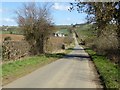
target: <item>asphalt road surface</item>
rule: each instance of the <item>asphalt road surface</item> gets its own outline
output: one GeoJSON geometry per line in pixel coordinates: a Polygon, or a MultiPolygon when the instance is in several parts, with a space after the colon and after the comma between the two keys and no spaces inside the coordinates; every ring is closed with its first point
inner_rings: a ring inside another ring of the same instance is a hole
{"type": "Polygon", "coordinates": [[[88,55],[81,46],[79,46],[76,40],[75,38],[75,40],[76,46],[72,52],[64,57],[64,58],[58,60],[43,67],[27,75],[12,82],[5,86],[3,87],[6,88],[97,88],[101,87],[98,77],[98,76],[95,69],[93,65],[89,59],[90,59],[88,55]]]}

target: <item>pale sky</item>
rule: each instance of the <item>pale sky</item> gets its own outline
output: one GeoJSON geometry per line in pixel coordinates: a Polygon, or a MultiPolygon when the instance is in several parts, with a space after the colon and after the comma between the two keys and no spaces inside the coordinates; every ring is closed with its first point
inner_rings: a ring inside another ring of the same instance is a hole
{"type": "MultiPolygon", "coordinates": [[[[86,14],[84,13],[78,13],[76,10],[71,12],[69,10],[68,12],[68,7],[69,9],[70,5],[69,3],[71,2],[52,2],[51,13],[53,20],[53,21],[55,24],[56,25],[69,25],[74,24],[78,23],[77,24],[84,23],[86,22],[86,18],[85,20],[86,14]]],[[[10,25],[15,26],[17,26],[18,25],[15,20],[16,15],[14,11],[17,10],[17,9],[22,7],[23,2],[2,2],[0,3],[2,6],[0,8],[0,14],[1,12],[0,20],[1,24],[0,22],[0,27],[1,25],[5,25],[12,26],[10,25]]],[[[37,2],[35,3],[43,4],[43,2],[37,2]]]]}

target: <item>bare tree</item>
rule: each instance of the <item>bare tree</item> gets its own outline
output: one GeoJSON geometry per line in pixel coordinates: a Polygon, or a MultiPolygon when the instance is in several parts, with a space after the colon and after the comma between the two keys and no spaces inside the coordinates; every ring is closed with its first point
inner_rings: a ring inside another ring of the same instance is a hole
{"type": "Polygon", "coordinates": [[[52,21],[52,19],[50,15],[50,4],[48,3],[42,6],[37,6],[36,3],[32,2],[28,2],[30,3],[24,3],[22,8],[20,8],[16,11],[17,17],[17,21],[19,25],[22,29],[23,31],[24,29],[24,35],[27,41],[28,41],[31,46],[31,53],[35,55],[37,54],[44,53],[44,42],[50,34],[48,33],[50,33],[52,28],[53,28],[52,21]]]}

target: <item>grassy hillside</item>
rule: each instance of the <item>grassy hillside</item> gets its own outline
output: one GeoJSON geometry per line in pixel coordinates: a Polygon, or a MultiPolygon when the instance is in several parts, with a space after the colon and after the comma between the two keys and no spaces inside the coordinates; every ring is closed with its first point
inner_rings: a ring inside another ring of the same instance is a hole
{"type": "Polygon", "coordinates": [[[86,24],[88,25],[81,25],[81,26],[76,28],[76,32],[78,33],[79,37],[84,39],[88,37],[92,37],[96,35],[96,33],[94,29],[91,27],[94,27],[90,24],[86,24]]]}
{"type": "Polygon", "coordinates": [[[84,41],[86,45],[90,46],[88,45],[92,43],[93,43],[93,42],[96,37],[96,32],[93,27],[95,27],[91,24],[84,24],[79,27],[77,27],[76,26],[75,31],[78,35],[78,42],[81,43],[81,41],[84,41]]]}
{"type": "Polygon", "coordinates": [[[68,29],[60,29],[56,32],[62,33],[66,35],[69,35],[70,33],[68,29]]]}

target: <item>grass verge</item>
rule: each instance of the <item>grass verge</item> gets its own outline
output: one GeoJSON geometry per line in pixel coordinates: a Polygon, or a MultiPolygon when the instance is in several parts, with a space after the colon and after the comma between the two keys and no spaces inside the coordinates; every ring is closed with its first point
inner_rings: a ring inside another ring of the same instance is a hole
{"type": "Polygon", "coordinates": [[[120,88],[119,82],[120,78],[119,76],[120,74],[120,67],[116,64],[113,63],[104,56],[100,55],[97,55],[96,52],[95,52],[91,49],[89,48],[84,49],[87,51],[85,52],[88,52],[92,59],[98,71],[103,82],[105,86],[105,88],[120,88]]]}
{"type": "Polygon", "coordinates": [[[35,70],[45,65],[55,61],[55,60],[59,60],[57,59],[61,58],[66,54],[72,51],[73,50],[68,50],[70,49],[64,51],[66,52],[64,53],[48,54],[36,56],[28,57],[24,58],[20,60],[17,60],[13,62],[7,63],[2,65],[2,72],[3,82],[2,80],[3,85],[4,85],[13,81],[14,80],[23,76],[30,73],[35,70]]]}

